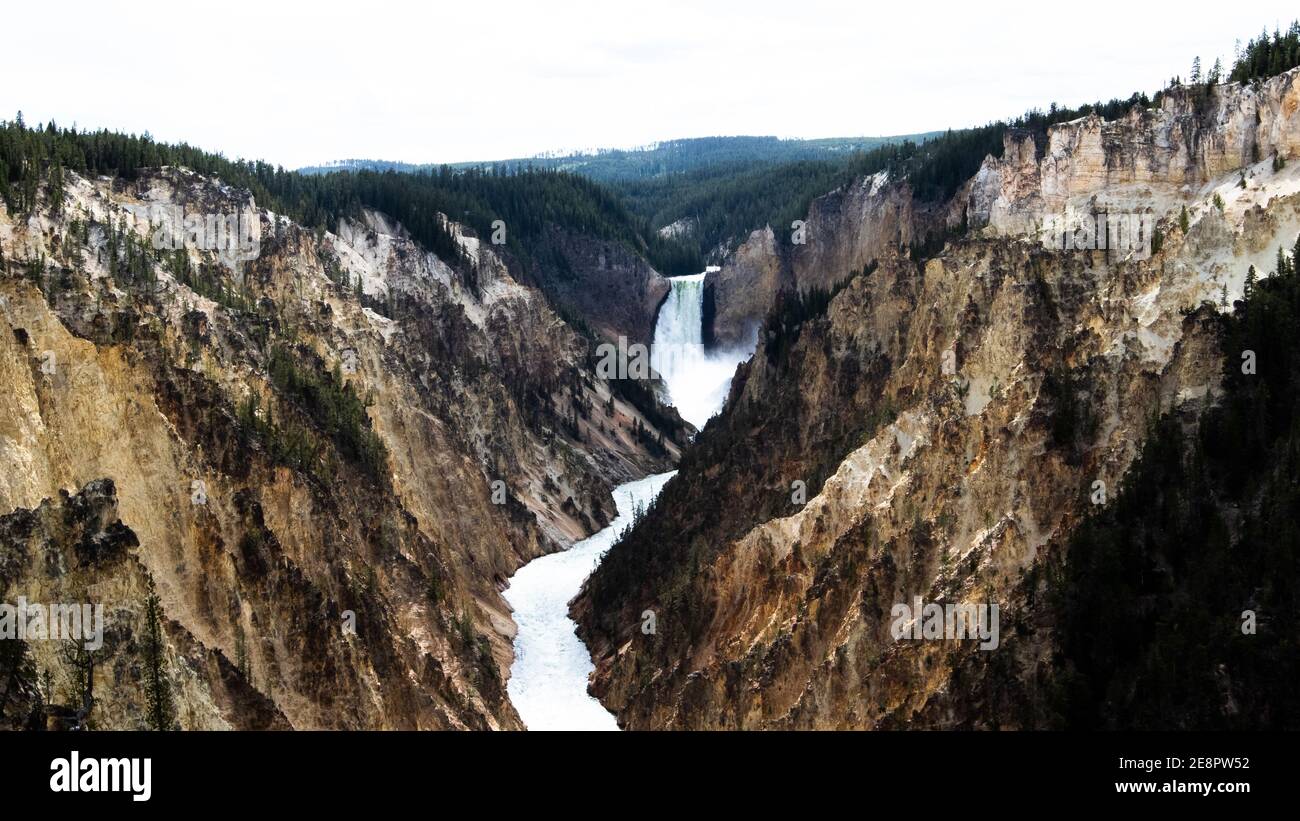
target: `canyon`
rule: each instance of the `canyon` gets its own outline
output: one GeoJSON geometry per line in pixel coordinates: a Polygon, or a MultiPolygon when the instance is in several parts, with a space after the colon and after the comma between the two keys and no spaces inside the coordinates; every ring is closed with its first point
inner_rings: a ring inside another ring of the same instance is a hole
{"type": "MultiPolygon", "coordinates": [[[[687,428],[662,430],[587,367],[584,343],[535,290],[512,279],[509,260],[464,228],[453,227],[476,275],[473,282],[413,241],[400,224],[373,210],[326,231],[310,231],[256,204],[247,193],[182,168],[161,168],[130,179],[67,174],[61,198],[45,197],[29,217],[0,211],[0,246],[7,275],[0,280],[0,458],[0,583],[7,600],[104,602],[106,645],[97,655],[92,726],[103,729],[144,727],[146,709],[140,664],[144,605],[152,594],[160,600],[175,725],[182,728],[520,728],[505,691],[514,626],[500,591],[515,568],[606,526],[616,516],[612,487],[672,465],[687,428]],[[260,254],[236,278],[209,249],[154,253],[148,214],[170,214],[174,205],[196,213],[255,213],[260,224],[260,254]],[[633,430],[654,431],[654,451],[633,430]]],[[[58,642],[31,642],[16,684],[6,689],[6,722],[82,700],[58,642]]]]}
{"type": "MultiPolygon", "coordinates": [[[[659,492],[675,473],[665,472],[622,485],[614,490],[618,515],[605,529],[560,553],[536,558],[513,576],[505,593],[519,628],[515,641],[515,660],[507,690],[529,729],[617,729],[612,716],[586,692],[592,666],[587,649],[577,637],[574,623],[569,619],[568,604],[608,549],[652,510],[659,492]]],[[[662,380],[664,397],[692,424],[701,428],[720,410],[737,363],[748,358],[750,351],[738,347],[728,351],[706,351],[703,342],[703,281],[706,273],[671,278],[671,292],[658,313],[650,356],[654,373],[662,380]]],[[[654,633],[654,612],[641,613],[641,630],[654,633]]]]}
{"type": "MultiPolygon", "coordinates": [[[[215,174],[167,164],[108,174],[57,166],[0,211],[0,590],[5,601],[102,603],[103,641],[90,655],[53,640],[4,645],[0,727],[40,729],[785,729],[1034,728],[1058,724],[1059,615],[1051,603],[1057,565],[1095,509],[1121,494],[1162,418],[1192,429],[1224,396],[1225,324],[1300,236],[1300,68],[1256,82],[1176,85],[1108,120],[1096,113],[1038,128],[1009,127],[951,191],[918,186],[905,163],[861,175],[812,199],[798,223],[755,226],[716,249],[719,264],[686,276],[665,276],[620,205],[544,220],[508,245],[445,213],[407,208],[407,223],[373,204],[293,218],[215,174]],[[1001,619],[998,638],[899,641],[896,610],[915,601],[948,613],[990,612],[1001,619]],[[157,232],[184,238],[183,214],[245,215],[257,248],[241,260],[200,244],[158,245],[157,232]],[[1054,231],[1101,215],[1130,215],[1150,230],[1134,246],[1062,247],[1054,231]],[[649,345],[653,378],[639,380],[598,368],[600,346],[649,345]]],[[[658,230],[658,242],[695,229],[685,217],[658,230]]]]}
{"type": "Polygon", "coordinates": [[[1151,419],[1166,413],[1192,420],[1217,399],[1223,365],[1215,314],[1242,299],[1250,267],[1265,276],[1278,248],[1291,249],[1300,230],[1300,179],[1292,162],[1300,135],[1300,74],[1293,70],[1260,83],[1169,88],[1152,108],[1137,106],[1115,121],[1091,115],[1034,134],[1007,129],[1001,158],[991,157],[945,202],[918,200],[905,178],[865,177],[812,203],[801,244],[780,244],[770,228],[756,232],[706,282],[718,341],[759,331],[759,350],[735,375],[725,412],[698,436],[650,517],[609,553],[573,604],[573,615],[597,662],[591,689],[628,729],[744,729],[1046,726],[1052,637],[1027,628],[1044,606],[1044,568],[1090,511],[1095,488],[1118,488],[1144,443],[1151,419]],[[1030,637],[978,664],[968,643],[892,641],[890,607],[916,598],[960,605],[1001,604],[1005,631],[1030,637]],[[1151,254],[1050,249],[1041,230],[1055,218],[1118,212],[1148,214],[1158,227],[1151,254]],[[645,609],[657,612],[657,635],[641,635],[637,619],[645,609]],[[919,243],[937,235],[946,239],[934,255],[914,254],[919,243]],[[824,305],[789,297],[815,289],[829,295],[824,305]]]}

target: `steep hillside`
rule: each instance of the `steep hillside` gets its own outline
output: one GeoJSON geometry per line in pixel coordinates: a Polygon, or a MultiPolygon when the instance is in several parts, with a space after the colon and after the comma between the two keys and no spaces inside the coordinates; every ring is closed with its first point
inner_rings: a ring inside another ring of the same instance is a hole
{"type": "Polygon", "coordinates": [[[1296,394],[1300,373],[1296,342],[1300,317],[1300,246],[1281,260],[1280,273],[1250,286],[1231,314],[1221,315],[1222,398],[1200,418],[1170,413],[1154,423],[1142,452],[1110,505],[1096,506],[1069,537],[1055,542],[1046,560],[1027,573],[1011,595],[1011,622],[1002,658],[969,652],[954,666],[951,688],[928,701],[917,722],[951,728],[1024,727],[1084,729],[1294,729],[1300,726],[1300,708],[1294,686],[1300,652],[1293,628],[1300,614],[1295,582],[1300,566],[1300,538],[1293,525],[1297,508],[1296,394]],[[1242,368],[1247,350],[1260,354],[1257,370],[1242,368]]]}
{"type": "Polygon", "coordinates": [[[1288,159],[1300,153],[1300,73],[1293,71],[1258,84],[1170,88],[1152,109],[1136,105],[1115,121],[1092,115],[1035,133],[1006,129],[1001,159],[991,156],[946,199],[919,195],[908,176],[870,176],[815,202],[807,217],[807,243],[770,252],[772,237],[758,233],[711,282],[718,337],[760,326],[760,351],[737,375],[726,412],[709,425],[649,514],[594,573],[572,610],[598,664],[593,690],[628,728],[890,727],[947,725],[954,720],[945,708],[999,681],[1040,682],[1035,665],[1053,652],[1049,639],[1029,652],[979,651],[971,641],[897,641],[891,631],[894,606],[915,601],[1001,606],[1004,636],[1018,623],[1022,579],[1059,551],[1097,501],[1112,498],[1146,440],[1151,419],[1169,411],[1196,417],[1221,393],[1220,309],[1243,295],[1249,266],[1266,273],[1300,231],[1300,173],[1288,159]],[[1097,214],[1126,214],[1146,227],[1136,248],[1064,249],[1051,239],[1058,223],[1072,224],[1097,214]],[[637,629],[645,610],[656,611],[656,634],[637,629]],[[981,652],[974,680],[964,658],[981,652]]]}
{"type": "Polygon", "coordinates": [[[328,229],[308,229],[256,203],[249,191],[185,169],[137,167],[124,177],[76,173],[65,143],[49,161],[23,160],[24,177],[0,209],[0,534],[0,593],[6,602],[91,602],[103,605],[106,643],[90,658],[52,641],[32,641],[0,661],[6,725],[68,721],[84,705],[86,670],[93,666],[92,727],[515,728],[520,723],[504,692],[514,626],[499,591],[519,564],[601,528],[614,515],[611,486],[670,466],[685,432],[658,430],[589,369],[589,343],[556,315],[539,292],[516,283],[504,258],[457,223],[442,222],[458,249],[452,266],[430,252],[388,215],[361,207],[328,229]],[[169,704],[160,723],[150,671],[161,671],[169,704]],[[213,232],[215,219],[233,219],[232,233],[213,232]]]}

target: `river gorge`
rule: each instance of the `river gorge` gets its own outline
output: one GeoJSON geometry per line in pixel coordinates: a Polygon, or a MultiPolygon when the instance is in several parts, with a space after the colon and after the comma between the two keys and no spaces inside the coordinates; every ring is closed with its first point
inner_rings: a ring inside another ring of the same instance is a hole
{"type": "MultiPolygon", "coordinates": [[[[618,515],[607,527],[563,551],[535,559],[517,571],[503,595],[512,608],[517,631],[514,641],[515,657],[507,687],[508,696],[529,730],[617,730],[614,716],[587,692],[588,678],[594,668],[587,647],[580,641],[568,612],[569,603],[608,550],[651,504],[675,471],[652,475],[622,485],[613,490],[618,515]]],[[[735,366],[749,355],[749,350],[707,351],[702,340],[704,273],[670,279],[672,288],[657,316],[651,356],[652,367],[664,383],[667,400],[676,407],[683,418],[699,429],[722,408],[735,366]]]]}

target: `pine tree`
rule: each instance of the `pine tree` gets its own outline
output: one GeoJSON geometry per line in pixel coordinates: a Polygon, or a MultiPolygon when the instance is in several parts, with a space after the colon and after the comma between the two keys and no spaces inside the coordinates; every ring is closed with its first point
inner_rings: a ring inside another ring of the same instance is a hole
{"type": "Polygon", "coordinates": [[[145,687],[149,725],[155,730],[169,730],[174,727],[175,711],[170,682],[165,667],[165,647],[162,636],[162,613],[160,600],[156,593],[151,589],[145,603],[145,625],[142,639],[145,670],[145,687]]]}
{"type": "Polygon", "coordinates": [[[4,718],[5,709],[12,696],[24,682],[31,682],[35,677],[35,669],[29,654],[26,642],[18,638],[0,642],[0,719],[4,718]]]}
{"type": "Polygon", "coordinates": [[[82,721],[93,706],[93,689],[95,660],[93,654],[78,640],[68,640],[59,650],[59,658],[67,667],[67,685],[66,700],[71,705],[79,705],[82,721]]]}
{"type": "Polygon", "coordinates": [[[249,662],[247,652],[245,635],[241,625],[236,624],[236,666],[242,676],[247,680],[249,679],[249,662]]]}
{"type": "Polygon", "coordinates": [[[56,213],[61,211],[64,200],[64,177],[62,163],[56,159],[50,170],[48,188],[51,210],[56,213]]]}

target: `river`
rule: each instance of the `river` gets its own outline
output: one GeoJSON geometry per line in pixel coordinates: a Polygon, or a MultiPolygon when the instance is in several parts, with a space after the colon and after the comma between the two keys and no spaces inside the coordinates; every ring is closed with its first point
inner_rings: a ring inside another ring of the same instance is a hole
{"type": "MultiPolygon", "coordinates": [[[[517,631],[514,643],[515,658],[506,691],[526,727],[531,730],[618,730],[614,716],[587,692],[588,678],[594,667],[587,648],[576,635],[576,625],[568,616],[568,604],[579,591],[583,582],[633,519],[634,510],[647,508],[674,472],[646,477],[617,487],[613,492],[618,514],[609,526],[564,551],[535,559],[517,571],[503,595],[512,608],[517,631]]],[[[706,352],[702,343],[702,310],[704,273],[670,279],[673,288],[657,316],[651,362],[667,386],[669,397],[683,418],[699,428],[722,407],[736,364],[748,356],[748,351],[706,352]]]]}

